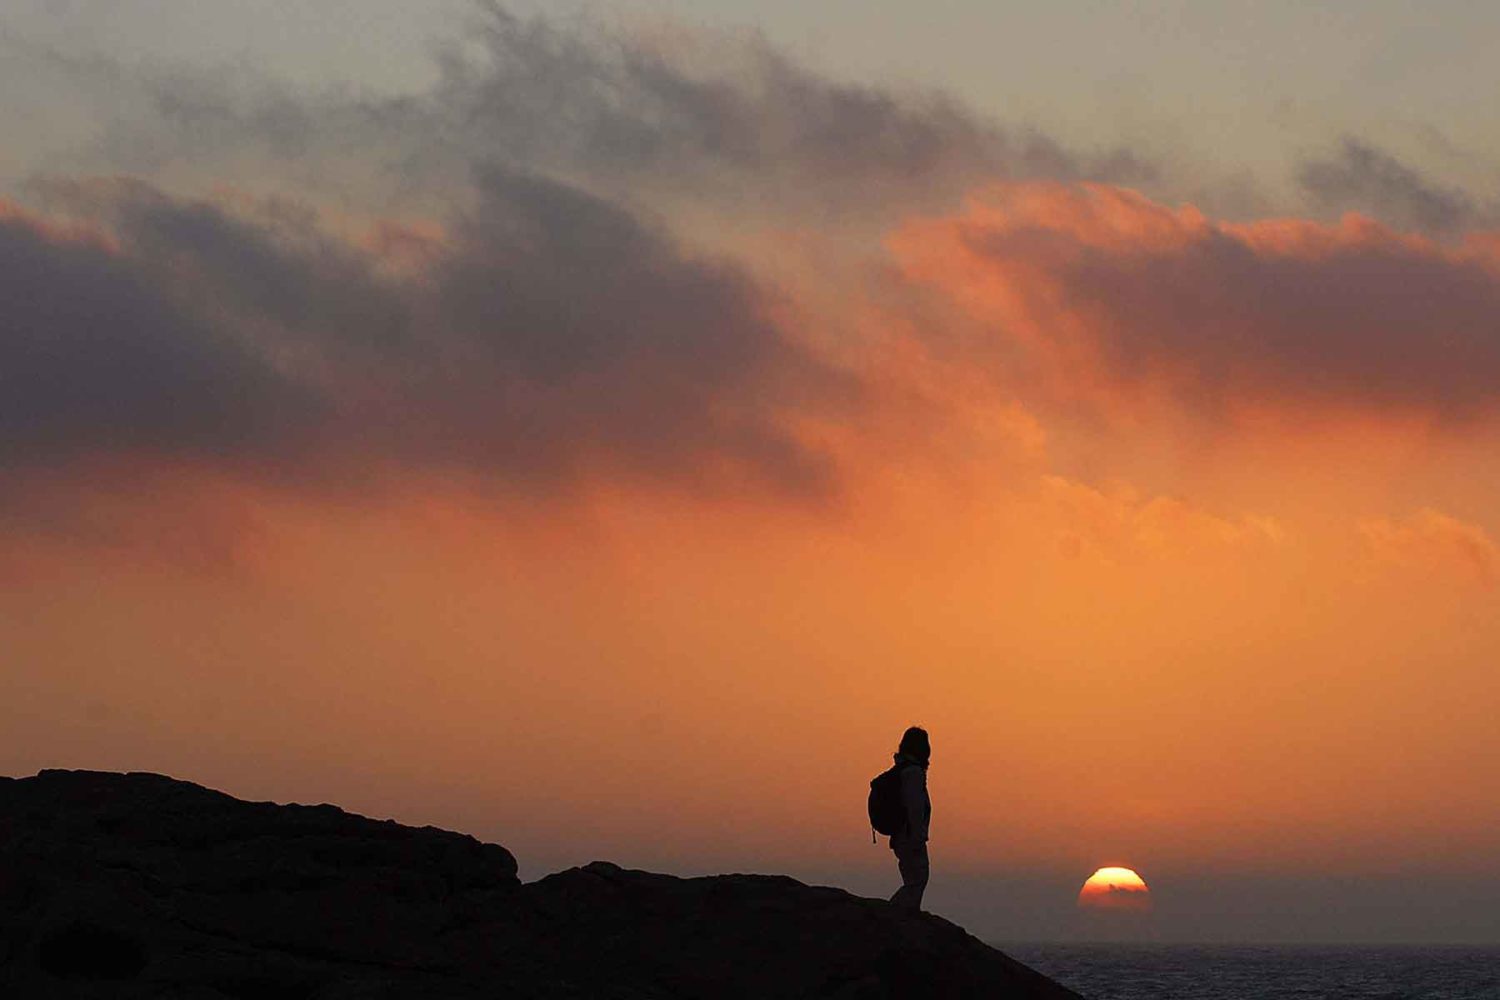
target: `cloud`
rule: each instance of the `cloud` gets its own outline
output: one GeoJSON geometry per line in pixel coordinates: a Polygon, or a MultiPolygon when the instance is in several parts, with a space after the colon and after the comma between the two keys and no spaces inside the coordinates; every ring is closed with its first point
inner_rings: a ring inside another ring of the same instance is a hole
{"type": "Polygon", "coordinates": [[[31,463],[51,463],[103,452],[140,452],[242,459],[277,451],[296,428],[315,418],[318,401],[232,333],[180,301],[153,263],[95,241],[50,233],[44,222],[13,210],[0,214],[0,386],[0,459],[13,470],[31,463]]]}
{"type": "Polygon", "coordinates": [[[1103,489],[1058,475],[1045,475],[1041,481],[1043,497],[1062,520],[1057,536],[1059,551],[1073,558],[1090,551],[1110,558],[1211,556],[1248,547],[1277,545],[1284,539],[1284,528],[1273,518],[1257,514],[1230,518],[1211,513],[1175,496],[1146,497],[1127,484],[1117,482],[1103,489]]]}
{"type": "Polygon", "coordinates": [[[1500,576],[1500,549],[1483,527],[1430,508],[1424,508],[1405,518],[1369,518],[1358,523],[1358,530],[1368,556],[1377,564],[1390,568],[1447,576],[1454,576],[1485,587],[1493,587],[1500,576]]]}
{"type": "Polygon", "coordinates": [[[126,179],[78,181],[51,179],[33,185],[48,205],[106,228],[122,253],[157,288],[170,289],[183,305],[223,332],[239,331],[241,339],[264,353],[294,354],[315,344],[326,350],[341,341],[347,350],[396,350],[410,345],[411,301],[400,287],[382,277],[379,260],[366,249],[322,231],[316,210],[291,199],[272,198],[257,202],[222,198],[216,201],[175,196],[145,182],[126,179]]]}
{"type": "Polygon", "coordinates": [[[1397,411],[1452,420],[1468,419],[1495,409],[1500,383],[1500,261],[1478,241],[1453,249],[1351,215],[1333,226],[1289,218],[1237,224],[1211,220],[1191,207],[1169,208],[1127,189],[1095,184],[1030,183],[993,186],[957,215],[911,222],[896,232],[889,244],[911,281],[944,290],[1003,343],[1021,344],[1052,376],[1052,391],[1113,403],[1134,398],[1166,398],[1227,419],[1239,408],[1281,405],[1306,410],[1397,411]]]}
{"type": "MultiPolygon", "coordinates": [[[[0,262],[21,280],[2,285],[1,457],[21,471],[2,486],[14,520],[47,504],[58,469],[162,476],[186,467],[312,493],[416,476],[450,479],[498,493],[553,498],[599,482],[718,493],[745,490],[813,502],[838,492],[852,466],[925,459],[1037,470],[1057,432],[1046,405],[1058,398],[1164,398],[1225,417],[1244,405],[1400,408],[1460,419],[1492,406],[1500,353],[1491,322],[1500,303],[1496,258],[1478,242],[1450,249],[1352,217],[1334,226],[1290,220],[1227,224],[1086,178],[1147,177],[1152,169],[1127,151],[1069,151],[1040,133],[1003,128],[940,93],[844,84],[814,73],[755,36],[647,35],[509,14],[483,10],[430,91],[400,97],[300,90],[243,71],[225,80],[81,57],[52,62],[52,73],[90,77],[80,100],[120,93],[101,154],[142,177],[50,178],[31,185],[29,207],[0,218],[0,262]],[[907,283],[868,269],[870,229],[929,210],[976,181],[989,184],[963,213],[906,222],[889,241],[907,283]],[[968,329],[948,328],[954,311],[988,338],[978,365],[968,329]]],[[[1210,545],[1263,537],[1265,525],[1212,518],[1174,501],[1075,496],[1079,544],[1150,546],[1189,536],[1210,545]]]]}
{"type": "Polygon", "coordinates": [[[447,359],[440,391],[424,392],[440,413],[458,407],[466,416],[449,421],[463,436],[412,441],[422,454],[449,451],[532,471],[569,463],[599,464],[709,483],[725,475],[732,481],[760,479],[797,492],[817,491],[828,485],[821,459],[801,445],[788,427],[795,414],[845,396],[854,386],[802,346],[771,319],[766,294],[730,261],[689,256],[665,233],[613,203],[552,181],[495,167],[480,173],[478,208],[456,227],[451,248],[432,271],[427,299],[431,327],[443,333],[433,357],[447,359]]]}
{"type": "Polygon", "coordinates": [[[819,329],[769,277],[779,264],[739,232],[817,231],[832,243],[994,176],[1144,177],[1153,169],[1127,150],[1071,151],[1035,129],[1006,129],[940,92],[839,83],[795,61],[758,36],[603,28],[597,21],[515,16],[499,4],[478,4],[463,34],[441,51],[439,80],[427,91],[394,96],[346,88],[311,90],[266,77],[251,67],[161,66],[54,48],[7,33],[0,75],[42,81],[16,91],[22,105],[68,112],[18,118],[59,124],[37,130],[26,206],[5,216],[3,261],[21,280],[0,288],[6,318],[0,456],[27,469],[2,486],[12,523],[47,506],[60,484],[160,475],[190,464],[228,476],[306,490],[355,489],[383,476],[445,476],[500,491],[552,497],[598,479],[693,491],[753,490],[810,500],[838,489],[834,455],[870,406],[868,360],[852,329],[819,329]]]}
{"type": "Polygon", "coordinates": [[[157,462],[145,467],[132,456],[100,456],[49,467],[30,467],[0,488],[0,579],[35,581],[53,572],[76,569],[76,552],[85,550],[91,560],[117,560],[123,564],[166,564],[204,574],[244,573],[258,567],[266,536],[262,497],[213,471],[212,467],[157,462]]]}
{"type": "Polygon", "coordinates": [[[923,184],[968,182],[980,176],[1141,177],[1151,169],[1126,151],[1077,154],[1035,130],[1008,131],[944,94],[838,83],[798,64],[757,36],[730,37],[677,32],[668,39],[567,27],[543,18],[522,19],[494,4],[473,37],[467,54],[450,50],[445,79],[432,100],[443,112],[438,119],[464,123],[456,132],[486,155],[638,178],[679,178],[690,175],[707,185],[774,187],[783,194],[806,190],[826,199],[852,198],[867,206],[873,198],[923,184]]]}
{"type": "MultiPolygon", "coordinates": [[[[208,185],[232,176],[260,191],[280,180],[305,192],[387,210],[393,204],[444,204],[479,162],[545,175],[628,200],[687,201],[721,210],[784,217],[812,211],[851,215],[884,212],[893,200],[951,198],[981,180],[999,176],[1142,181],[1155,167],[1129,149],[1073,150],[1034,127],[1004,127],[940,91],[850,84],[831,79],[790,58],[760,36],[686,30],[653,33],[607,28],[595,20],[517,16],[498,4],[481,4],[459,37],[440,50],[440,80],[428,91],[392,96],[345,88],[310,92],[258,74],[249,67],[124,66],[104,55],[85,57],[0,38],[0,44],[57,81],[49,101],[61,90],[99,119],[91,170],[142,175],[185,175],[208,185]]],[[[69,162],[82,163],[75,139],[69,162]]]]}
{"type": "Polygon", "coordinates": [[[1333,156],[1304,163],[1298,173],[1298,182],[1320,207],[1337,212],[1360,211],[1389,221],[1396,225],[1440,234],[1488,222],[1491,218],[1461,189],[1438,185],[1391,155],[1357,139],[1347,136],[1333,156]]]}
{"type": "Polygon", "coordinates": [[[259,482],[318,489],[369,481],[385,474],[457,475],[486,489],[550,495],[603,476],[689,490],[747,489],[810,498],[831,488],[828,460],[796,436],[795,417],[848,400],[854,384],[802,346],[770,316],[769,295],[731,262],[692,255],[661,229],[620,206],[557,181],[495,167],[476,175],[473,206],[430,235],[408,234],[423,250],[393,263],[380,256],[392,240],[346,241],[327,232],[310,209],[282,201],[241,204],[178,198],[138,181],[52,184],[47,197],[73,221],[66,224],[16,209],[0,223],[0,454],[10,469],[8,518],[47,508],[48,482],[78,488],[93,478],[55,474],[70,464],[99,470],[96,486],[191,465],[259,482]]]}
{"type": "MultiPolygon", "coordinates": [[[[838,364],[811,348],[794,303],[765,279],[774,266],[738,244],[733,258],[718,250],[739,227],[701,224],[702,214],[747,218],[762,229],[817,228],[834,216],[863,228],[991,176],[1142,177],[1152,169],[1127,151],[1072,152],[1036,130],[1004,128],[939,92],[838,83],[793,60],[756,35],[608,30],[595,22],[521,17],[482,3],[462,36],[442,51],[440,80],[428,91],[392,97],[349,88],[312,91],[268,78],[251,69],[126,64],[107,55],[63,52],[7,34],[1,41],[12,73],[46,80],[22,99],[67,106],[66,128],[37,134],[38,164],[55,171],[26,186],[29,207],[6,220],[6,259],[38,292],[7,284],[10,330],[0,352],[13,393],[0,407],[1,453],[37,469],[129,457],[141,469],[198,461],[228,474],[314,489],[410,472],[475,480],[486,488],[555,494],[596,477],[630,479],[678,489],[766,490],[807,499],[836,489],[833,460],[808,425],[856,413],[867,388],[846,366],[861,350],[844,342],[838,364]]],[[[25,493],[14,477],[0,492],[25,493]]]]}

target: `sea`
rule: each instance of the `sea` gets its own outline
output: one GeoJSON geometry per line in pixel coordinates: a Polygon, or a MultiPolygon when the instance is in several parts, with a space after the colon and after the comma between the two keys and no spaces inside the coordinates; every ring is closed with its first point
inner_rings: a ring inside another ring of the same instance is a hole
{"type": "Polygon", "coordinates": [[[1140,944],[1000,944],[1002,950],[1091,1000],[1500,1000],[1500,947],[1422,946],[1254,946],[1140,944]]]}

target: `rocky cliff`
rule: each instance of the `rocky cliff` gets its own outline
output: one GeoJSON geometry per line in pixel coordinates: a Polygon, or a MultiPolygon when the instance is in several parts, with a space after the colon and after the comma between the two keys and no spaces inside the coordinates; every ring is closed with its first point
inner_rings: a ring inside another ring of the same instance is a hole
{"type": "Polygon", "coordinates": [[[1076,995],[934,916],[897,914],[886,903],[774,876],[732,875],[684,880],[596,863],[522,885],[510,852],[456,833],[365,819],[332,807],[252,803],[158,775],[46,770],[31,779],[0,778],[0,996],[7,998],[261,998],[323,1000],[394,998],[792,998],[996,997],[1059,1000],[1076,995]]]}

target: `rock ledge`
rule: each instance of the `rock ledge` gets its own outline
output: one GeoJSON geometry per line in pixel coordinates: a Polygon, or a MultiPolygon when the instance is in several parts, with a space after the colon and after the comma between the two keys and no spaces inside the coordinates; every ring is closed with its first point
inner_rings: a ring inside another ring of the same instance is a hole
{"type": "Polygon", "coordinates": [[[512,854],[458,833],[367,819],[332,807],[252,803],[159,775],[47,770],[29,779],[0,778],[0,996],[31,997],[376,1000],[391,998],[794,998],[1001,997],[1025,1000],[1065,1000],[1076,995],[935,916],[898,914],[885,903],[776,876],[734,874],[684,880],[595,862],[522,886],[512,854]]]}

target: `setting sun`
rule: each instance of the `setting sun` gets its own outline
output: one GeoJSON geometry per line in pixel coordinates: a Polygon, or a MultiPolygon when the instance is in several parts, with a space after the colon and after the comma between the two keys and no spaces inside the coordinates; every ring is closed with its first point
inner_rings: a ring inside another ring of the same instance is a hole
{"type": "Polygon", "coordinates": [[[1151,909],[1150,891],[1144,880],[1134,870],[1124,867],[1102,867],[1086,880],[1080,891],[1077,902],[1080,909],[1097,910],[1143,912],[1151,909]]]}

